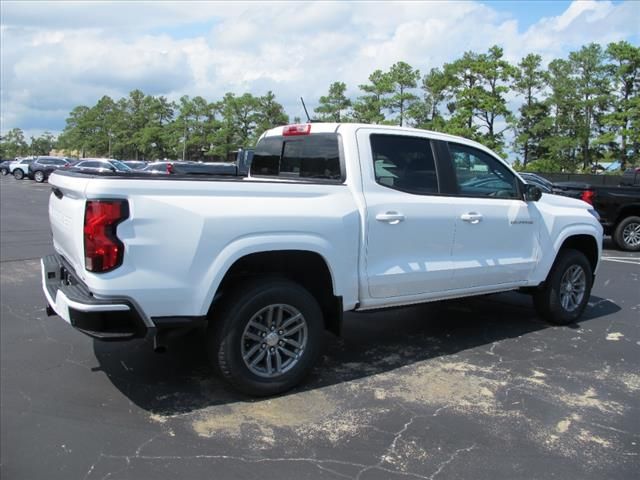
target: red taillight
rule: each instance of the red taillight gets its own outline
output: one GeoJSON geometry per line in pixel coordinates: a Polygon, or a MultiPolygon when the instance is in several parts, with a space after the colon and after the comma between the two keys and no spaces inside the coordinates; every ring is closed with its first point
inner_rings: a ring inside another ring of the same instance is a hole
{"type": "Polygon", "coordinates": [[[586,190],[581,193],[581,200],[582,200],[592,205],[593,205],[593,199],[596,193],[592,190],[586,190]]]}
{"type": "Polygon", "coordinates": [[[119,266],[122,262],[124,250],[124,246],[116,235],[116,226],[128,217],[128,204],[126,200],[88,200],[86,204],[84,222],[84,239],[85,269],[92,272],[107,272],[119,266]]]}
{"type": "Polygon", "coordinates": [[[168,174],[170,174],[174,173],[174,167],[172,163],[168,163],[166,167],[166,170],[168,174]]]}
{"type": "Polygon", "coordinates": [[[299,124],[295,125],[290,125],[283,127],[283,131],[282,136],[290,136],[309,135],[311,130],[311,124],[299,124]]]}

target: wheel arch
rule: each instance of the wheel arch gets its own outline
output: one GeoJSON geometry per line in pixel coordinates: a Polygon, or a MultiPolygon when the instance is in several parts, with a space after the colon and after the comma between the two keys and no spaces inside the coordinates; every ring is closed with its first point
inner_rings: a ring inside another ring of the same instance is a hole
{"type": "Polygon", "coordinates": [[[614,224],[614,228],[622,221],[626,218],[630,216],[636,216],[640,217],[640,204],[633,204],[629,205],[624,206],[626,207],[621,208],[616,217],[615,223],[614,224]]]}
{"type": "Polygon", "coordinates": [[[586,234],[576,234],[568,237],[563,241],[556,255],[556,259],[562,250],[573,249],[581,252],[586,256],[591,266],[592,272],[595,272],[598,265],[599,255],[599,250],[597,240],[593,236],[586,234]]]}
{"type": "Polygon", "coordinates": [[[323,312],[325,324],[327,329],[338,335],[340,331],[343,311],[343,302],[339,287],[336,283],[336,278],[326,254],[308,246],[295,248],[252,249],[240,251],[225,261],[225,267],[220,270],[209,291],[204,305],[207,316],[211,318],[211,314],[217,303],[230,289],[242,288],[242,284],[249,279],[259,276],[278,276],[292,280],[304,287],[316,298],[323,312]]]}

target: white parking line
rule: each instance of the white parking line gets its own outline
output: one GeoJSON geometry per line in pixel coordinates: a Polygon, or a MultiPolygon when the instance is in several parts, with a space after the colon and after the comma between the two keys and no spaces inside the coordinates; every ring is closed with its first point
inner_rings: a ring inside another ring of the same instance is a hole
{"type": "Polygon", "coordinates": [[[613,257],[603,256],[601,260],[628,264],[635,265],[640,265],[640,257],[613,257]]]}

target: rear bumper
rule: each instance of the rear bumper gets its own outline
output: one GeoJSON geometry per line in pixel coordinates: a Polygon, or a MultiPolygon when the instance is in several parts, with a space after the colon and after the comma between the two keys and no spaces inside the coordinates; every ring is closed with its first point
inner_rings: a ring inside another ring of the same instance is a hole
{"type": "Polygon", "coordinates": [[[42,287],[50,309],[78,330],[92,337],[102,340],[128,340],[138,338],[142,338],[155,333],[155,326],[136,305],[132,299],[124,297],[102,298],[97,298],[75,274],[72,269],[61,256],[56,254],[41,258],[42,287]]]}

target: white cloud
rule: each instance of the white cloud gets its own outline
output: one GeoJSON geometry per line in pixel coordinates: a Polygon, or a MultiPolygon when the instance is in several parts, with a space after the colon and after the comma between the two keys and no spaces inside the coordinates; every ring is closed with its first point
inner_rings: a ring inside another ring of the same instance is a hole
{"type": "Polygon", "coordinates": [[[271,88],[291,116],[303,116],[298,98],[303,95],[311,109],[333,80],[345,81],[352,96],[359,95],[358,87],[376,67],[385,69],[398,60],[406,61],[423,72],[456,58],[467,50],[484,51],[495,43],[502,46],[509,61],[516,62],[529,52],[539,53],[548,61],[590,42],[606,43],[623,39],[638,39],[640,2],[617,3],[576,0],[558,17],[543,18],[522,32],[517,21],[479,2],[354,2],[280,3],[156,2],[55,2],[23,3],[6,1],[2,3],[2,82],[1,131],[18,126],[28,131],[61,130],[67,112],[80,103],[92,105],[104,94],[119,98],[135,88],[176,99],[185,94],[217,99],[228,91],[263,94],[271,88]]]}

